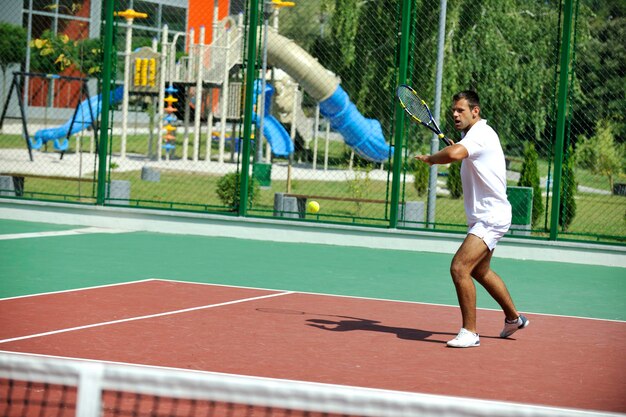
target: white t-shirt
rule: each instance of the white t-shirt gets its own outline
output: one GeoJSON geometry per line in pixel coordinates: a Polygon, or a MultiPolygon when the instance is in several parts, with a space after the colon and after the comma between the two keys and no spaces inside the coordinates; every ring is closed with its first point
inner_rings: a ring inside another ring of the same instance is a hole
{"type": "Polygon", "coordinates": [[[492,225],[505,225],[511,223],[511,207],[506,194],[506,168],[504,154],[497,133],[488,125],[486,120],[482,119],[474,124],[458,143],[462,145],[467,149],[469,156],[462,161],[461,174],[464,198],[464,203],[468,224],[472,225],[480,221],[492,225]]]}

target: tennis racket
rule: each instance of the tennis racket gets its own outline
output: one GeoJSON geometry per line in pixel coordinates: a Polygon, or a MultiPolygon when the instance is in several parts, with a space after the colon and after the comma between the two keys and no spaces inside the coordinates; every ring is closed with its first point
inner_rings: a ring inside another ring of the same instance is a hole
{"type": "Polygon", "coordinates": [[[449,146],[455,143],[446,137],[439,127],[434,119],[430,110],[425,101],[420,98],[414,89],[407,85],[400,85],[396,91],[396,96],[400,104],[407,114],[415,121],[430,129],[433,132],[444,142],[449,146]]]}

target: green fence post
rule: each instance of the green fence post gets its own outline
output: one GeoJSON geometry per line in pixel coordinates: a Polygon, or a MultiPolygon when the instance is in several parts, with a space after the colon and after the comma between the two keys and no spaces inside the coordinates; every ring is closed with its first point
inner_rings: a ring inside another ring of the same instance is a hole
{"type": "Polygon", "coordinates": [[[247,47],[247,66],[245,76],[245,95],[244,124],[241,173],[240,188],[240,204],[238,208],[238,212],[239,216],[245,216],[247,211],[250,161],[250,145],[252,130],[252,122],[254,91],[254,83],[256,76],[256,53],[257,41],[258,19],[258,8],[259,0],[250,0],[250,11],[248,24],[247,47]]]}
{"type": "MultiPolygon", "coordinates": [[[[396,103],[395,114],[395,124],[394,147],[390,214],[389,227],[396,228],[398,224],[398,210],[401,181],[401,172],[404,124],[404,111],[398,103],[396,103]]],[[[400,49],[400,61],[398,75],[398,84],[406,84],[409,51],[409,45],[411,22],[411,0],[404,0],[402,11],[402,19],[400,49]]]]}
{"type": "Polygon", "coordinates": [[[113,56],[115,52],[113,40],[114,26],[114,0],[106,0],[104,3],[104,17],[105,21],[104,30],[103,55],[102,84],[101,98],[102,102],[100,128],[100,141],[98,151],[98,164],[96,204],[100,205],[104,205],[106,194],[106,183],[108,152],[109,134],[111,91],[111,86],[113,63],[113,56]]]}
{"type": "Polygon", "coordinates": [[[560,69],[558,99],[557,121],[555,147],[554,175],[552,197],[551,219],[550,228],[550,240],[556,240],[558,235],[558,228],[560,209],[562,166],[565,138],[567,111],[568,85],[571,43],[573,8],[573,0],[565,0],[564,9],[563,29],[561,41],[560,69]]]}

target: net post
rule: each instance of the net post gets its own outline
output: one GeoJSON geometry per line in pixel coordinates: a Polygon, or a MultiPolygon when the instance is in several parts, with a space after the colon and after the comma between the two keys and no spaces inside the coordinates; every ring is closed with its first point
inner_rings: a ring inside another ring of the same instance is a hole
{"type": "Polygon", "coordinates": [[[104,366],[99,363],[83,363],[79,369],[79,381],[76,412],[76,416],[87,417],[101,417],[102,380],[104,371],[104,366]]]}

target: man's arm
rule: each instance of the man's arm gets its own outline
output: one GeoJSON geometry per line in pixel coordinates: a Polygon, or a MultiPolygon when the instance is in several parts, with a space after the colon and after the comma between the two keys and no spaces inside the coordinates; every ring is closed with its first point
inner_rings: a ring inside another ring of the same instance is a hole
{"type": "Polygon", "coordinates": [[[429,164],[429,165],[438,164],[447,164],[453,162],[459,161],[468,157],[469,154],[466,148],[462,145],[458,144],[451,145],[453,146],[448,146],[436,153],[432,155],[416,155],[415,158],[416,159],[429,164]]]}

